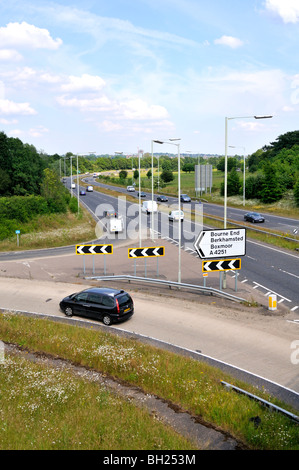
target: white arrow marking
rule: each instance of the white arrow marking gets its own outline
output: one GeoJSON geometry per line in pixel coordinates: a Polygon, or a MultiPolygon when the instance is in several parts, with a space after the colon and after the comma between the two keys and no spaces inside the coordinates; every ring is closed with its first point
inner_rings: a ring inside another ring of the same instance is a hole
{"type": "Polygon", "coordinates": [[[205,264],[205,270],[207,271],[211,271],[210,267],[209,267],[211,262],[209,262],[205,264]]]}
{"type": "Polygon", "coordinates": [[[106,251],[108,247],[108,245],[106,245],[101,248],[102,253],[107,254],[109,253],[106,251]]]}
{"type": "Polygon", "coordinates": [[[147,257],[148,256],[147,252],[147,248],[143,249],[141,253],[142,255],[147,257]]]}
{"type": "Polygon", "coordinates": [[[158,252],[159,248],[160,247],[156,247],[153,252],[155,256],[160,256],[158,252]]]}
{"type": "Polygon", "coordinates": [[[130,256],[132,257],[136,257],[135,253],[135,249],[134,249],[130,251],[130,256]]]}
{"type": "Polygon", "coordinates": [[[229,267],[232,269],[234,269],[235,268],[234,263],[235,260],[233,260],[229,263],[229,267]]]}
{"type": "Polygon", "coordinates": [[[222,268],[222,261],[219,261],[216,266],[218,269],[219,270],[223,269],[222,268]]]}
{"type": "Polygon", "coordinates": [[[90,253],[95,254],[94,249],[97,247],[94,245],[90,247],[89,250],[90,253]]]}
{"type": "Polygon", "coordinates": [[[85,246],[81,246],[77,248],[78,253],[83,254],[85,253],[83,251],[84,247],[85,246]]]}

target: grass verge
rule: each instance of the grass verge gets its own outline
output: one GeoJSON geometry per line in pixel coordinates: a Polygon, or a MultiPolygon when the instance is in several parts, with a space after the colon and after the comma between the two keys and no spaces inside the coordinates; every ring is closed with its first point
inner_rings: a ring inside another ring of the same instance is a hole
{"type": "MultiPolygon", "coordinates": [[[[0,336],[3,341],[16,344],[33,351],[41,352],[62,358],[117,378],[131,385],[140,387],[145,393],[152,393],[182,408],[229,433],[252,449],[299,450],[299,426],[281,414],[271,412],[245,396],[228,391],[221,385],[220,380],[224,380],[257,395],[279,406],[294,412],[287,406],[263,393],[224,374],[219,370],[199,362],[131,340],[104,332],[57,323],[50,321],[6,313],[0,316],[0,336]],[[261,423],[256,427],[254,419],[258,415],[261,423]]],[[[84,421],[79,415],[75,422],[77,428],[76,435],[73,435],[73,425],[69,427],[65,425],[67,409],[75,398],[59,403],[59,412],[49,429],[59,429],[60,445],[67,449],[71,442],[74,448],[78,448],[84,433],[84,427],[99,430],[94,435],[103,434],[105,418],[101,419],[94,425],[95,413],[100,412],[97,407],[82,407],[82,413],[85,409],[84,421]]],[[[2,422],[6,423],[6,430],[12,426],[17,430],[18,422],[23,419],[22,410],[27,402],[26,393],[15,417],[15,411],[20,393],[14,392],[12,386],[12,391],[15,401],[6,393],[1,394],[2,422]]],[[[38,435],[42,421],[46,427],[48,418],[43,416],[43,406],[31,417],[30,426],[38,435]]],[[[111,419],[117,423],[115,433],[122,436],[128,433],[125,424],[117,414],[111,419]]],[[[28,378],[20,380],[20,389],[25,388],[28,378]]],[[[22,445],[30,447],[30,433],[28,430],[28,441],[22,445]]],[[[116,438],[112,448],[121,448],[116,438]]],[[[86,396],[85,392],[80,392],[80,403],[86,396]]],[[[0,442],[4,440],[3,431],[0,435],[0,442]]],[[[148,446],[153,445],[148,435],[148,446]]],[[[109,411],[112,415],[112,406],[108,406],[109,411]]],[[[117,405],[116,410],[121,411],[121,406],[117,405]]],[[[1,380],[7,381],[5,374],[1,380]]],[[[52,430],[50,440],[54,439],[52,430]]],[[[99,440],[94,444],[99,447],[99,440]]],[[[136,413],[136,421],[140,420],[136,413]]],[[[34,408],[34,403],[29,406],[34,408]]]]}
{"type": "Polygon", "coordinates": [[[95,227],[96,223],[88,211],[84,210],[78,214],[74,214],[69,211],[64,214],[59,214],[43,215],[36,217],[29,222],[20,224],[20,229],[21,233],[19,239],[19,246],[17,246],[17,239],[15,235],[10,238],[0,242],[0,251],[14,251],[32,249],[39,249],[71,245],[75,243],[81,243],[87,240],[91,240],[95,238],[95,227]]]}

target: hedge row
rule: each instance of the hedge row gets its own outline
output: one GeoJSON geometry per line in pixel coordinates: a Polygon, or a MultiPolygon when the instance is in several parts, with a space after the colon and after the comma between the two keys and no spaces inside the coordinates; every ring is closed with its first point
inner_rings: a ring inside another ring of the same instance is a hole
{"type": "Polygon", "coordinates": [[[77,199],[70,197],[69,193],[65,193],[60,197],[55,199],[51,198],[47,199],[41,196],[30,195],[28,196],[22,196],[0,197],[0,241],[10,237],[16,230],[21,228],[21,224],[28,222],[38,215],[43,215],[55,213],[65,213],[68,208],[73,212],[77,212],[77,199]]]}

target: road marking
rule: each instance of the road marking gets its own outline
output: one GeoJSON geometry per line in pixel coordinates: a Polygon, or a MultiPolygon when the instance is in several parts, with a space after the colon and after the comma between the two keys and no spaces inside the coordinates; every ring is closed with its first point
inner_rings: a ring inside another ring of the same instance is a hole
{"type": "Polygon", "coordinates": [[[290,273],[280,268],[279,267],[279,271],[280,271],[291,276],[295,277],[299,279],[299,276],[296,275],[292,273],[290,273]]]}
{"type": "Polygon", "coordinates": [[[279,301],[279,303],[285,300],[289,302],[293,302],[289,299],[288,299],[280,294],[275,292],[276,291],[270,290],[268,288],[254,281],[252,282],[256,285],[252,288],[255,289],[261,287],[263,289],[267,290],[268,293],[264,295],[268,295],[270,293],[274,294],[280,297],[282,300],[279,301]]]}
{"type": "Polygon", "coordinates": [[[278,249],[265,245],[261,244],[263,243],[258,243],[251,240],[247,239],[247,243],[250,243],[263,247],[263,248],[267,248],[274,251],[278,252],[285,255],[293,257],[297,259],[299,259],[299,256],[294,255],[278,249]]]}
{"type": "MultiPolygon", "coordinates": [[[[298,306],[296,306],[292,308],[291,311],[296,311],[294,310],[298,309],[298,306]]],[[[296,321],[298,321],[297,319],[296,321]]]]}

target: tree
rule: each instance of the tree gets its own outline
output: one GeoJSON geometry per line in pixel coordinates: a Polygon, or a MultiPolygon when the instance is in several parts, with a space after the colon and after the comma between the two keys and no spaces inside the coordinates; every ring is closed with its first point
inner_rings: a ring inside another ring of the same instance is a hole
{"type": "Polygon", "coordinates": [[[261,190],[261,195],[260,195],[262,202],[267,203],[272,203],[277,201],[277,200],[281,199],[282,195],[281,187],[280,187],[276,173],[274,165],[269,162],[267,162],[264,166],[263,170],[265,178],[264,178],[261,190]]]}
{"type": "Polygon", "coordinates": [[[53,212],[65,212],[67,207],[66,201],[66,197],[64,196],[64,192],[65,188],[60,181],[56,172],[47,168],[44,171],[44,176],[43,181],[41,185],[41,195],[46,199],[49,206],[53,212]]]}
{"type": "Polygon", "coordinates": [[[135,168],[133,175],[134,179],[138,179],[139,175],[139,171],[136,169],[135,168]]]}
{"type": "MultiPolygon", "coordinates": [[[[238,163],[237,159],[234,157],[228,157],[227,160],[227,167],[228,171],[231,171],[232,169],[237,167],[237,163],[238,163]]],[[[217,169],[221,171],[225,171],[225,157],[221,157],[218,162],[217,167],[217,169]]]]}
{"type": "MultiPolygon", "coordinates": [[[[238,195],[240,191],[241,185],[241,183],[237,172],[235,168],[233,168],[227,177],[227,196],[231,196],[238,195]]],[[[221,187],[221,194],[223,197],[224,193],[224,182],[222,182],[221,187]]]]}
{"type": "Polygon", "coordinates": [[[125,179],[127,178],[127,174],[128,174],[126,170],[121,170],[119,173],[119,178],[121,179],[125,179]]]}
{"type": "Polygon", "coordinates": [[[189,173],[194,171],[194,164],[190,163],[185,163],[182,168],[182,171],[186,172],[190,172],[189,173]]]}
{"type": "Polygon", "coordinates": [[[0,196],[7,195],[10,193],[11,185],[11,180],[7,171],[3,170],[0,166],[0,182],[1,180],[0,189],[0,196]]]}
{"type": "Polygon", "coordinates": [[[161,174],[160,178],[161,178],[164,183],[166,183],[170,182],[174,180],[174,178],[173,174],[171,170],[165,169],[161,174]]]}
{"type": "Polygon", "coordinates": [[[294,195],[295,201],[297,206],[299,207],[299,180],[298,180],[295,185],[294,188],[294,195]]]}

